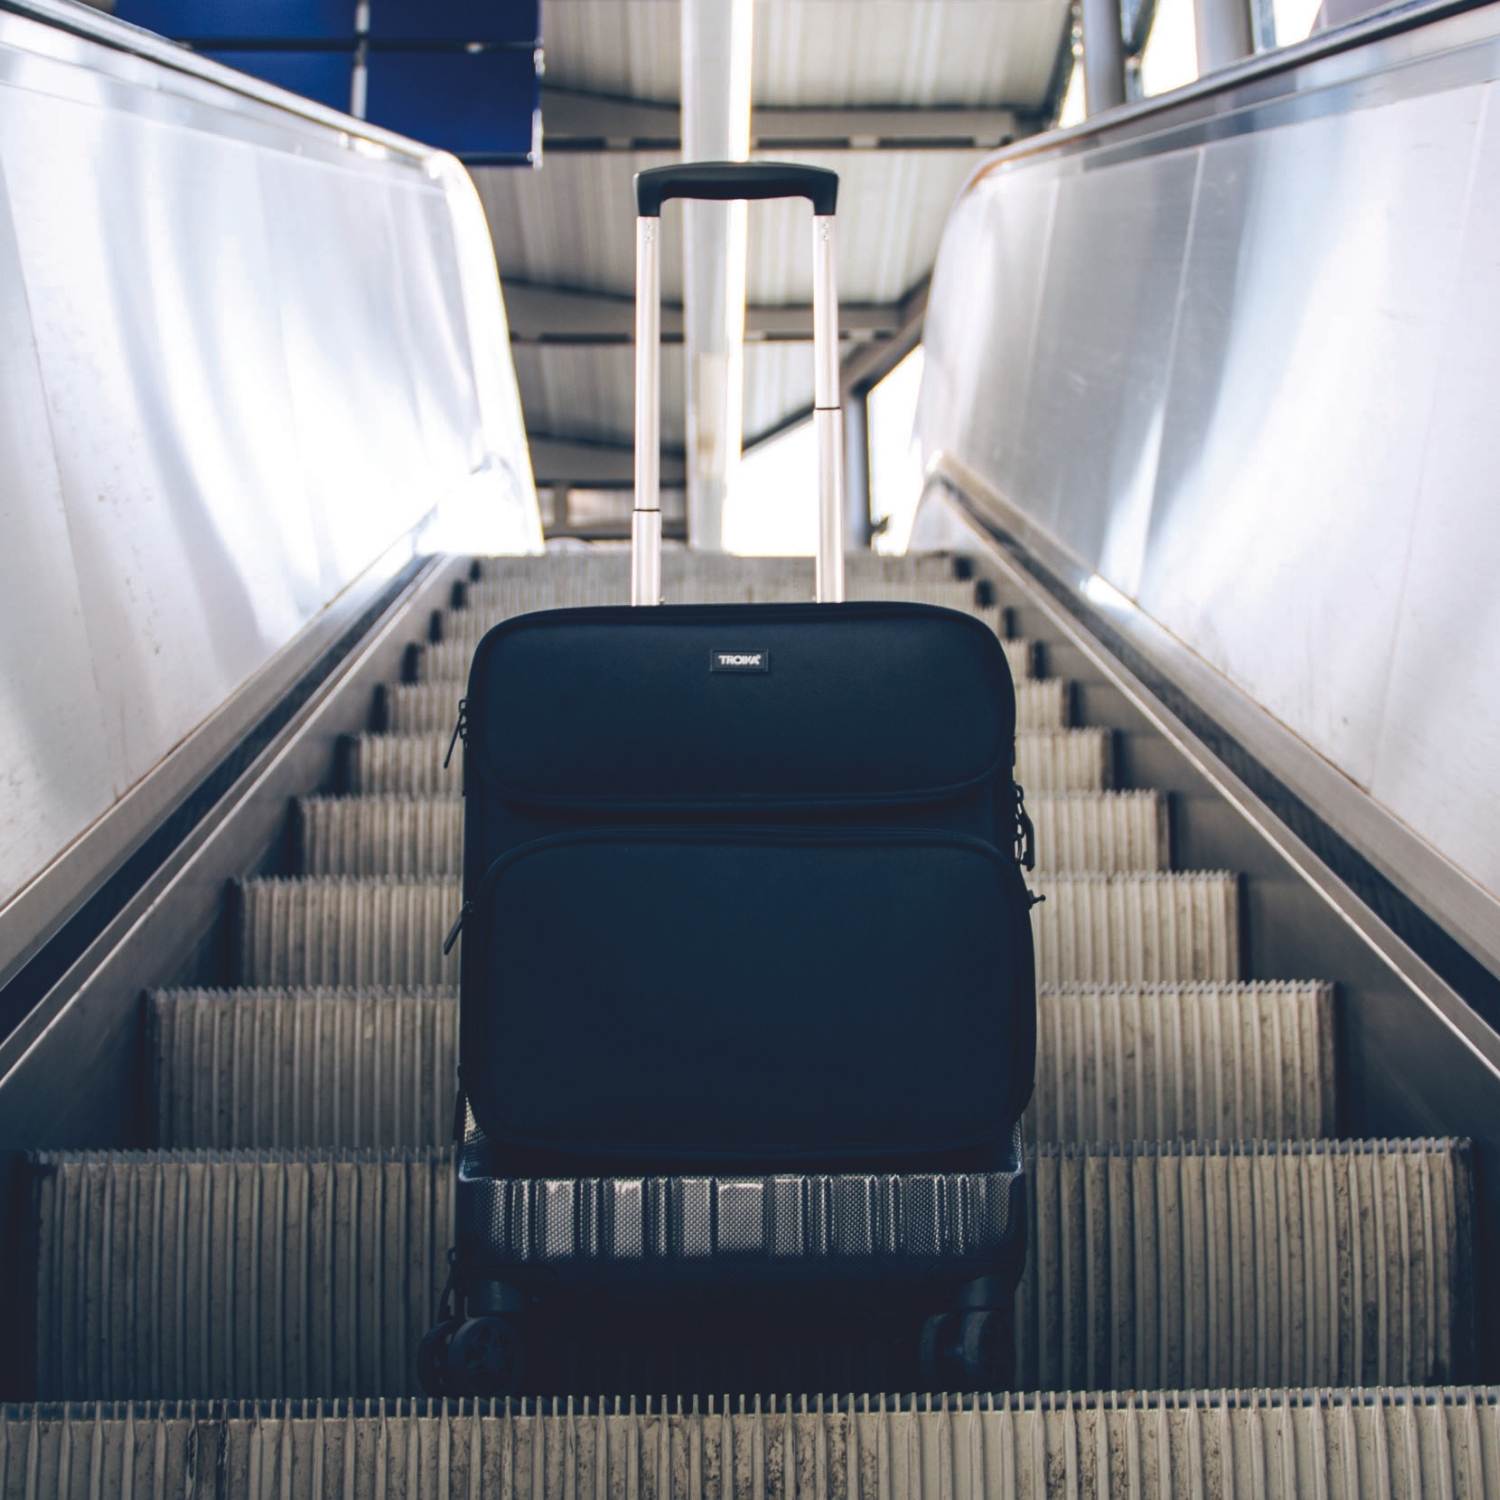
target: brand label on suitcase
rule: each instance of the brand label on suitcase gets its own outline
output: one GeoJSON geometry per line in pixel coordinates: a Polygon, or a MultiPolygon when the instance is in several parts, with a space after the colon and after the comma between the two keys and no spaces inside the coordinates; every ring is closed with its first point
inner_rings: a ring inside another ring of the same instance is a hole
{"type": "Polygon", "coordinates": [[[710,653],[710,672],[744,672],[765,673],[770,671],[770,653],[765,650],[715,650],[710,653]]]}

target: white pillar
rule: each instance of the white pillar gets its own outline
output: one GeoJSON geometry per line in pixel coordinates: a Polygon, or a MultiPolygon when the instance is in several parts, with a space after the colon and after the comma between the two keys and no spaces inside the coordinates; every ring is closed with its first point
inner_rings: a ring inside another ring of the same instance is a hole
{"type": "Polygon", "coordinates": [[[1198,69],[1200,76],[1215,71],[1252,54],[1254,49],[1248,0],[1194,0],[1194,13],[1198,69]]]}
{"type": "MultiPolygon", "coordinates": [[[[746,204],[683,203],[685,338],[687,401],[687,526],[690,545],[704,550],[722,549],[724,508],[743,440],[743,360],[747,229],[746,204]]],[[[753,0],[682,0],[682,144],[684,160],[745,160],[749,156],[753,27],[753,0]]]]}
{"type": "Polygon", "coordinates": [[[1090,116],[1125,103],[1124,52],[1120,0],[1082,0],[1082,40],[1086,114],[1090,116]]]}

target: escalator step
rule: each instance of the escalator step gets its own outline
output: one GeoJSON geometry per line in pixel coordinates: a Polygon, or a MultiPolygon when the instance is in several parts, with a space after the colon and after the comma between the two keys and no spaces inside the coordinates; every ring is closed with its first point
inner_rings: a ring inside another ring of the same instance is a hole
{"type": "MultiPolygon", "coordinates": [[[[458,798],[308,797],[298,802],[299,869],[309,875],[380,875],[421,876],[458,874],[462,869],[462,803],[458,798]]],[[[1132,792],[1039,797],[1028,804],[1036,829],[1038,868],[1074,871],[1160,870],[1167,863],[1165,799],[1156,792],[1132,792]]]]}
{"type": "Polygon", "coordinates": [[[1427,1140],[1206,1145],[1149,1144],[1115,1148],[1039,1147],[1028,1180],[1029,1254],[1018,1298],[1019,1387],[1026,1389],[1441,1383],[1465,1377],[1471,1361],[1470,1167],[1467,1143],[1427,1140]]]}
{"type": "Polygon", "coordinates": [[[463,836],[463,802],[457,797],[433,798],[363,797],[347,798],[306,797],[298,802],[299,869],[307,875],[391,875],[406,876],[459,875],[462,870],[463,836]]]}
{"type": "Polygon", "coordinates": [[[1239,898],[1237,877],[1220,871],[1170,874],[1037,874],[1029,883],[1045,900],[1033,909],[1038,978],[1046,983],[1117,983],[1151,981],[1231,981],[1240,977],[1239,898]]]}
{"type": "MultiPolygon", "coordinates": [[[[458,878],[312,877],[301,879],[249,879],[241,882],[236,974],[241,985],[375,985],[428,986],[453,982],[458,972],[457,949],[445,959],[440,948],[461,903],[458,878]]],[[[1232,980],[1239,975],[1238,888],[1234,876],[1217,873],[1038,876],[1030,883],[1045,899],[1032,909],[1039,980],[1052,983],[1232,980]]]]}
{"type": "MultiPolygon", "coordinates": [[[[388,684],[385,690],[388,731],[397,734],[435,734],[452,732],[464,688],[456,681],[388,684]]],[[[1020,681],[1016,686],[1018,730],[1063,729],[1069,722],[1071,696],[1069,683],[1061,679],[1020,681]]]]}
{"type": "MultiPolygon", "coordinates": [[[[623,561],[613,571],[483,581],[467,586],[463,608],[484,621],[473,628],[480,632],[501,619],[542,609],[621,605],[629,602],[629,565],[623,561]]],[[[667,604],[806,603],[813,601],[812,574],[796,576],[726,574],[665,579],[663,592],[667,604]]],[[[974,583],[945,579],[889,579],[865,575],[846,578],[846,596],[849,601],[909,601],[972,613],[995,612],[996,605],[978,605],[974,583]]]]}
{"type": "MultiPolygon", "coordinates": [[[[349,790],[355,794],[426,796],[460,793],[461,785],[461,754],[456,753],[448,769],[442,768],[451,732],[451,720],[442,732],[412,735],[388,734],[362,734],[346,740],[349,790]]],[[[1017,734],[1017,775],[1029,795],[1106,790],[1112,782],[1111,735],[1105,728],[1080,728],[1067,730],[1041,730],[1017,734]]]]}
{"type": "Polygon", "coordinates": [[[302,1401],[21,1406],[0,1407],[0,1498],[14,1500],[51,1494],[195,1496],[208,1475],[219,1500],[322,1500],[329,1495],[441,1500],[481,1494],[561,1500],[726,1500],[731,1495],[764,1500],[1200,1500],[1397,1500],[1477,1500],[1500,1493],[1500,1388],[1457,1387],[1438,1390],[1303,1389],[956,1396],[708,1398],[692,1405],[589,1397],[563,1404],[302,1401]]]}
{"type": "MultiPolygon", "coordinates": [[[[467,681],[471,662],[483,630],[468,629],[445,636],[444,641],[426,646],[423,651],[420,672],[422,682],[462,684],[467,681]]],[[[1002,643],[1012,676],[1018,681],[1034,677],[1036,654],[1035,643],[1024,639],[1005,639],[1002,643]]],[[[487,620],[486,627],[497,622],[492,618],[487,620]]]]}
{"type": "MultiPolygon", "coordinates": [[[[185,990],[154,993],[148,1011],[158,1145],[177,1148],[313,1148],[441,1145],[452,1139],[457,1007],[451,991],[185,990]]],[[[1312,984],[1158,986],[1043,991],[1038,1002],[1038,1084],[1027,1116],[1030,1139],[1069,1142],[1168,1139],[1311,1138],[1331,1132],[1335,1118],[1330,987],[1312,984]]]]}
{"type": "Polygon", "coordinates": [[[1106,728],[1077,728],[1060,730],[1042,730],[1018,733],[1016,778],[1030,796],[1108,790],[1113,784],[1112,736],[1106,728]]]}
{"type": "Polygon", "coordinates": [[[453,1140],[458,1010],[454,991],[168,990],[151,995],[147,1021],[156,1113],[156,1144],[166,1147],[260,1148],[440,1146],[453,1140]]]}
{"type": "Polygon", "coordinates": [[[1037,866],[1039,870],[1082,872],[1161,871],[1169,867],[1168,808],[1166,796],[1156,791],[1130,791],[1126,792],[1041,795],[1028,798],[1027,809],[1034,823],[1037,866]]]}
{"type": "Polygon", "coordinates": [[[413,881],[329,877],[313,879],[252,879],[239,883],[241,910],[237,967],[238,983],[249,986],[387,985],[417,987],[457,983],[458,951],[442,955],[443,940],[461,905],[458,880],[442,878],[413,881]]]}
{"type": "Polygon", "coordinates": [[[360,734],[349,738],[346,743],[349,790],[356,795],[394,795],[427,797],[447,794],[458,797],[462,786],[462,749],[456,750],[447,769],[443,766],[449,738],[443,735],[360,734]]]}
{"type": "MultiPolygon", "coordinates": [[[[1030,1154],[1030,1246],[1017,1317],[1021,1386],[1055,1388],[1451,1382],[1467,1369],[1470,1293],[1468,1148],[1459,1142],[1430,1140],[1039,1149],[1030,1154]]],[[[29,1181],[36,1209],[38,1396],[47,1400],[299,1395],[399,1395],[413,1392],[416,1345],[436,1304],[448,1239],[453,1164],[445,1151],[379,1153],[67,1153],[34,1157],[29,1181]]]]}
{"type": "Polygon", "coordinates": [[[1037,1084],[1027,1114],[1028,1138],[1043,1142],[1126,1142],[1142,1140],[1306,1139],[1330,1135],[1335,1127],[1335,1058],[1332,987],[1323,983],[1270,983],[1047,988],[1038,996],[1037,1084]]]}
{"type": "MultiPolygon", "coordinates": [[[[674,583],[689,580],[781,580],[811,590],[815,563],[811,555],[784,556],[764,555],[752,556],[669,547],[662,549],[662,578],[674,583]]],[[[592,546],[585,549],[528,556],[516,555],[486,557],[480,561],[482,583],[522,580],[535,584],[562,578],[628,579],[629,547],[592,546]]],[[[955,555],[947,552],[877,553],[862,548],[845,554],[846,579],[944,582],[956,579],[955,555]]]]}

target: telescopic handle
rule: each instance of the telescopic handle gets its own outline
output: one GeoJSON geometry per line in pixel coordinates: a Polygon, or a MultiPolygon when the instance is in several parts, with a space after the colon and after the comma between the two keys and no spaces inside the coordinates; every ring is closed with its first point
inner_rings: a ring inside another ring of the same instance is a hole
{"type": "Polygon", "coordinates": [[[819,501],[816,594],[819,603],[844,600],[844,512],[843,435],[838,363],[838,322],[834,222],[839,177],[831,170],[788,163],[758,161],[685,163],[646,170],[636,175],[637,229],[635,448],[635,491],[632,524],[632,604],[653,605],[661,601],[661,536],[659,460],[660,426],[660,214],[663,203],[673,198],[720,201],[806,197],[813,206],[814,422],[818,446],[819,501]]]}
{"type": "Polygon", "coordinates": [[[679,163],[642,171],[635,176],[638,216],[659,217],[663,203],[671,199],[734,201],[803,197],[808,198],[816,215],[829,216],[835,214],[839,179],[833,170],[782,162],[759,161],[679,163]]]}

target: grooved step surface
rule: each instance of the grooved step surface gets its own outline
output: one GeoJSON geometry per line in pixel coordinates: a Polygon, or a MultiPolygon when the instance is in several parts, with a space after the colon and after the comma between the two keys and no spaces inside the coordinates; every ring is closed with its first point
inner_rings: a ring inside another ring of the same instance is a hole
{"type": "MultiPolygon", "coordinates": [[[[240,882],[241,919],[237,946],[239,982],[250,986],[383,985],[426,986],[454,982],[458,971],[457,949],[445,959],[440,946],[461,904],[456,877],[398,878],[313,877],[304,879],[253,879],[240,882]]],[[[1050,983],[1233,980],[1239,973],[1237,881],[1221,873],[1038,876],[1030,884],[1046,899],[1032,909],[1039,980],[1050,983]]]]}
{"type": "MultiPolygon", "coordinates": [[[[1440,1382],[1465,1371],[1470,1298],[1468,1149],[1447,1140],[1035,1151],[1028,1162],[1030,1248],[1017,1311],[1021,1385],[1059,1388],[1440,1382]]],[[[253,1153],[69,1154],[36,1158],[33,1168],[38,1240],[38,1394],[48,1399],[411,1393],[416,1344],[436,1303],[449,1237],[452,1166],[449,1152],[283,1156],[253,1153]]]]}
{"type": "Polygon", "coordinates": [[[308,797],[298,802],[298,835],[301,872],[308,875],[405,876],[461,875],[463,842],[463,802],[458,797],[433,798],[363,797],[342,798],[308,797]]]}
{"type": "Polygon", "coordinates": [[[1030,796],[1107,790],[1113,783],[1112,735],[1106,728],[1084,728],[1018,732],[1016,778],[1030,796]]]}
{"type": "Polygon", "coordinates": [[[1124,1142],[1150,1140],[1306,1139],[1332,1135],[1336,1117],[1332,986],[1308,982],[1044,988],[1038,996],[1037,1083],[1026,1117],[1028,1139],[1043,1142],[1124,1142]]]}
{"type": "MultiPolygon", "coordinates": [[[[627,564],[608,573],[485,581],[467,586],[463,611],[475,617],[475,625],[466,628],[481,631],[505,617],[542,609],[620,605],[629,603],[629,576],[627,564]]],[[[815,602],[811,573],[802,578],[726,575],[664,581],[664,602],[671,604],[798,604],[815,602]]],[[[849,601],[895,601],[920,603],[983,615],[998,623],[1001,615],[997,606],[978,604],[974,582],[914,579],[905,580],[868,576],[846,579],[846,596],[849,601]]]]}
{"type": "Polygon", "coordinates": [[[398,880],[331,877],[308,879],[251,879],[239,883],[238,980],[245,986],[431,986],[458,982],[458,950],[442,955],[443,941],[461,905],[457,879],[398,880]]]}
{"type": "Polygon", "coordinates": [[[166,1147],[349,1147],[442,1146],[453,1140],[458,1006],[454,992],[287,990],[168,990],[150,996],[148,1015],[156,1113],[156,1144],[166,1147]]]}
{"type": "MultiPolygon", "coordinates": [[[[815,560],[809,555],[779,556],[748,556],[716,552],[697,552],[667,544],[662,551],[662,576],[666,582],[705,581],[779,580],[812,593],[815,560]]],[[[605,545],[535,556],[496,556],[479,559],[480,583],[524,580],[535,584],[555,579],[601,578],[617,582],[623,574],[628,586],[629,545],[605,545]]],[[[845,553],[846,581],[864,580],[948,582],[957,580],[955,555],[948,552],[881,554],[862,549],[845,553]]]]}
{"type": "MultiPolygon", "coordinates": [[[[301,871],[307,875],[401,876],[458,875],[462,869],[462,801],[456,798],[308,797],[298,802],[298,834],[301,871]]],[[[1036,798],[1027,804],[1036,828],[1037,869],[1071,871],[1159,870],[1167,865],[1166,803],[1159,793],[1131,792],[1036,798]]]]}
{"type": "MultiPolygon", "coordinates": [[[[452,991],[413,995],[398,991],[190,990],[157,992],[149,1004],[159,1145],[174,1147],[353,1147],[443,1145],[452,1139],[458,1006],[452,991]]],[[[1173,1139],[1309,1138],[1331,1134],[1335,1120],[1331,989],[1316,983],[1045,989],[1038,998],[1038,1081],[1026,1121],[1029,1140],[1074,1142],[1173,1139]]]]}
{"type": "MultiPolygon", "coordinates": [[[[423,650],[420,668],[421,681],[433,683],[466,684],[475,650],[485,630],[470,628],[452,631],[451,637],[445,627],[445,639],[439,643],[429,644],[423,650]]],[[[1037,653],[1034,642],[1022,639],[1003,639],[1001,643],[1013,678],[1018,681],[1034,677],[1037,653]]],[[[484,628],[495,622],[490,619],[484,628]]]]}
{"type": "Polygon", "coordinates": [[[417,1500],[752,1500],[1395,1500],[1483,1500],[1500,1492],[1500,1388],[1473,1387],[1436,1390],[1268,1390],[915,1398],[905,1402],[879,1397],[707,1400],[693,1406],[583,1399],[575,1403],[249,1402],[0,1407],[0,1498],[134,1494],[174,1500],[203,1495],[208,1477],[216,1500],[319,1500],[388,1496],[417,1500]]]}
{"type": "Polygon", "coordinates": [[[346,739],[348,790],[355,795],[390,795],[428,797],[442,795],[459,796],[462,789],[462,751],[457,747],[448,768],[443,768],[449,737],[438,734],[406,735],[384,734],[362,734],[346,739]]]}
{"type": "Polygon", "coordinates": [[[1035,893],[1046,899],[1032,909],[1038,977],[1044,982],[1230,981],[1240,976],[1238,881],[1234,875],[1215,871],[1177,874],[1062,875],[1037,873],[1029,882],[1035,893]]]}
{"type": "MultiPolygon", "coordinates": [[[[397,734],[450,734],[457,720],[459,699],[463,696],[463,686],[457,682],[389,683],[384,690],[388,731],[397,734]]],[[[1017,724],[1019,730],[1059,729],[1067,726],[1070,714],[1070,684],[1062,679],[1020,681],[1016,684],[1017,724]]]]}
{"type": "MultiPolygon", "coordinates": [[[[447,771],[442,766],[452,728],[451,722],[444,731],[412,735],[364,734],[349,737],[346,742],[349,791],[354,794],[419,796],[458,795],[461,789],[461,756],[457,750],[447,771]]],[[[1113,780],[1110,731],[1094,727],[1062,730],[1021,731],[1017,737],[1017,775],[1029,797],[1047,794],[1106,790],[1113,780]]]]}
{"type": "Polygon", "coordinates": [[[38,1231],[38,1395],[47,1398],[414,1394],[416,1347],[431,1321],[451,1242],[452,1154],[420,1151],[383,1155],[295,1155],[164,1153],[89,1154],[38,1158],[34,1184],[38,1231]]]}
{"type": "Polygon", "coordinates": [[[1471,1306],[1468,1149],[1447,1140],[1204,1146],[1144,1145],[1108,1151],[1040,1147],[1029,1176],[1029,1254],[1018,1299],[1019,1386],[1023,1389],[1420,1383],[1450,1381],[1469,1369],[1467,1306],[1471,1306]]]}
{"type": "Polygon", "coordinates": [[[1027,809],[1034,823],[1037,866],[1038,870],[1110,872],[1164,870],[1170,865],[1166,797],[1150,790],[1097,794],[1040,795],[1028,799],[1027,809]]]}

